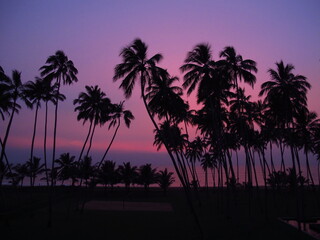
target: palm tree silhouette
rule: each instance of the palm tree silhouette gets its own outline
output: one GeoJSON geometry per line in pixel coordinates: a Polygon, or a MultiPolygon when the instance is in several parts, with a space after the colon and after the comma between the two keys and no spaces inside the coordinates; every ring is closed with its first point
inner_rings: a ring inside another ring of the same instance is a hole
{"type": "Polygon", "coordinates": [[[44,164],[40,164],[41,159],[37,157],[34,156],[32,160],[30,158],[26,163],[30,179],[30,185],[34,187],[36,176],[44,172],[44,164]]]}
{"type": "MultiPolygon", "coordinates": [[[[10,104],[11,112],[10,117],[5,133],[3,140],[1,145],[2,145],[1,151],[0,162],[3,162],[3,159],[5,155],[6,146],[13,119],[15,113],[18,113],[21,106],[17,103],[18,99],[22,99],[26,104],[28,107],[32,107],[31,106],[29,102],[26,98],[24,94],[24,89],[25,87],[21,80],[21,72],[16,71],[18,70],[13,70],[12,73],[12,78],[8,78],[8,83],[9,89],[8,89],[10,96],[11,99],[10,104]]],[[[7,164],[9,168],[10,173],[11,169],[7,158],[6,157],[7,164]]]]}
{"type": "MultiPolygon", "coordinates": [[[[78,72],[74,65],[72,61],[68,59],[64,52],[58,49],[55,54],[48,57],[46,61],[46,65],[45,65],[40,68],[41,76],[52,81],[55,80],[56,85],[55,108],[54,129],[53,144],[52,165],[52,169],[54,169],[55,158],[56,150],[56,140],[57,126],[58,108],[59,98],[61,83],[65,85],[69,85],[73,83],[78,81],[76,76],[78,72]]],[[[53,187],[53,177],[51,183],[53,187]]]]}
{"type": "Polygon", "coordinates": [[[138,170],[139,175],[138,178],[138,183],[144,186],[145,190],[148,191],[149,189],[150,184],[152,184],[156,183],[156,168],[152,168],[151,164],[145,164],[141,166],[140,167],[138,170]]]}
{"type": "Polygon", "coordinates": [[[72,184],[73,186],[76,178],[74,169],[76,168],[75,156],[70,156],[70,153],[64,153],[60,155],[60,156],[56,161],[56,162],[58,165],[57,167],[59,179],[62,180],[62,184],[61,182],[62,186],[65,180],[66,181],[71,178],[72,180],[72,184]]]}
{"type": "Polygon", "coordinates": [[[89,154],[95,129],[98,124],[103,124],[105,120],[110,113],[111,108],[111,104],[110,100],[106,96],[104,92],[97,86],[85,86],[87,92],[81,92],[78,98],[73,101],[73,105],[79,105],[75,109],[78,113],[77,120],[83,120],[83,125],[86,121],[90,122],[89,130],[83,146],[79,155],[78,162],[81,160],[83,153],[90,136],[89,146],[86,153],[86,157],[89,154]]]}
{"type": "Polygon", "coordinates": [[[118,172],[121,180],[125,185],[126,191],[128,192],[130,188],[130,184],[132,184],[136,182],[138,174],[136,166],[131,166],[131,163],[129,162],[124,162],[122,166],[121,164],[118,168],[118,172]]]}
{"type": "Polygon", "coordinates": [[[104,162],[103,162],[101,166],[101,168],[98,168],[99,172],[99,181],[103,184],[107,186],[111,186],[111,188],[120,181],[119,176],[118,169],[116,169],[116,163],[113,161],[108,160],[104,162]]]}
{"type": "Polygon", "coordinates": [[[123,118],[124,121],[126,126],[129,128],[132,120],[134,120],[134,117],[131,111],[129,110],[124,110],[124,105],[123,107],[124,101],[123,101],[118,104],[114,104],[111,108],[111,115],[107,114],[106,119],[111,121],[110,122],[108,129],[110,129],[112,127],[116,126],[113,136],[101,160],[98,165],[98,170],[105,159],[105,158],[117,134],[119,128],[121,124],[121,119],[123,118]]]}
{"type": "Polygon", "coordinates": [[[10,110],[14,107],[13,102],[14,104],[13,100],[12,95],[10,91],[11,90],[10,83],[10,79],[5,75],[4,71],[0,65],[0,115],[3,121],[4,119],[5,121],[5,114],[9,115],[10,117],[10,110]]]}
{"type": "Polygon", "coordinates": [[[182,120],[181,115],[182,113],[186,113],[188,109],[188,104],[185,103],[181,97],[184,94],[181,88],[177,86],[172,86],[173,83],[179,79],[176,77],[170,77],[167,71],[160,70],[158,74],[155,75],[152,83],[148,86],[146,90],[147,92],[146,97],[149,101],[148,106],[153,116],[156,112],[160,120],[164,118],[168,121],[178,122],[182,120]]]}
{"type": "Polygon", "coordinates": [[[168,172],[167,168],[163,169],[165,170],[160,170],[157,175],[157,182],[161,189],[162,187],[164,194],[165,196],[168,188],[173,184],[175,180],[173,176],[173,172],[168,172]]]}

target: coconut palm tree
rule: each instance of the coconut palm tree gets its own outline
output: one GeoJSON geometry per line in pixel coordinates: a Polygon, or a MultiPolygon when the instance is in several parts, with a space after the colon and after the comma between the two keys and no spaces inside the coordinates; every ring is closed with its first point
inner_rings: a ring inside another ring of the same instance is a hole
{"type": "Polygon", "coordinates": [[[235,49],[231,46],[226,46],[224,50],[220,52],[220,57],[224,59],[220,61],[219,65],[224,65],[224,66],[227,70],[231,79],[230,79],[236,89],[237,92],[238,90],[238,86],[239,82],[243,81],[253,87],[256,81],[256,77],[255,76],[252,72],[257,73],[256,62],[250,59],[243,59],[243,57],[242,56],[237,54],[235,49]]]}
{"type": "MultiPolygon", "coordinates": [[[[9,93],[10,93],[12,99],[11,102],[11,112],[10,116],[3,140],[2,141],[2,145],[0,158],[0,162],[3,162],[5,155],[6,146],[13,119],[15,113],[18,113],[21,106],[17,103],[18,99],[20,99],[24,101],[28,107],[31,107],[31,105],[24,95],[24,89],[25,87],[21,80],[21,72],[16,71],[18,70],[13,70],[12,73],[12,78],[8,78],[9,93]]],[[[11,173],[11,170],[8,162],[7,161],[8,168],[9,166],[9,170],[11,173]]]]}
{"type": "Polygon", "coordinates": [[[138,174],[136,166],[131,166],[131,163],[129,162],[124,162],[122,166],[121,164],[118,168],[118,172],[121,180],[125,185],[125,187],[127,191],[128,192],[130,188],[130,185],[136,182],[138,174]]]}
{"type": "MultiPolygon", "coordinates": [[[[52,81],[56,80],[55,81],[56,85],[56,99],[55,106],[54,129],[53,144],[52,165],[52,169],[54,169],[55,158],[56,150],[56,140],[58,113],[58,107],[60,90],[61,84],[67,85],[71,85],[73,83],[78,81],[76,76],[78,72],[74,65],[72,61],[68,59],[64,52],[58,49],[55,54],[48,57],[46,61],[46,65],[45,65],[40,68],[41,76],[52,81]]],[[[53,184],[53,178],[52,180],[52,186],[53,184]]]]}
{"type": "Polygon", "coordinates": [[[44,164],[40,164],[41,159],[37,157],[34,156],[32,160],[30,158],[26,163],[30,179],[30,185],[34,187],[36,176],[44,172],[44,164]]]}
{"type": "Polygon", "coordinates": [[[106,186],[110,185],[112,189],[115,184],[119,183],[120,179],[119,179],[120,177],[118,171],[118,169],[116,169],[116,164],[114,161],[106,160],[108,161],[103,162],[101,166],[102,167],[98,169],[99,173],[98,178],[99,179],[98,181],[106,186]]]}
{"type": "Polygon", "coordinates": [[[78,98],[73,101],[73,104],[76,105],[75,111],[79,111],[78,112],[77,120],[83,120],[84,125],[88,120],[90,123],[89,130],[83,146],[79,155],[78,162],[81,160],[83,153],[90,136],[89,146],[87,150],[86,156],[88,156],[91,147],[93,135],[94,135],[95,129],[98,124],[103,124],[106,118],[107,119],[110,112],[111,107],[111,103],[110,99],[106,97],[105,93],[97,86],[85,86],[87,92],[81,92],[78,98]]]}
{"type": "Polygon", "coordinates": [[[72,179],[74,180],[76,177],[77,176],[73,176],[75,172],[74,169],[76,164],[75,160],[75,156],[70,156],[70,153],[64,153],[60,155],[60,156],[56,161],[57,165],[58,164],[57,168],[58,172],[58,177],[61,181],[62,179],[62,186],[65,180],[66,181],[71,178],[72,179]]]}
{"type": "Polygon", "coordinates": [[[172,86],[173,83],[179,79],[176,77],[170,77],[167,71],[159,71],[159,73],[154,77],[154,81],[148,86],[146,90],[147,92],[146,97],[149,101],[148,106],[153,116],[156,114],[160,120],[164,118],[168,121],[172,121],[177,122],[181,121],[181,114],[187,112],[188,108],[188,104],[185,103],[181,97],[184,94],[181,88],[177,86],[172,86]]]}
{"type": "Polygon", "coordinates": [[[156,183],[156,168],[152,168],[151,164],[145,164],[141,166],[140,167],[138,170],[138,177],[137,182],[142,185],[144,186],[145,190],[146,191],[150,190],[149,189],[150,184],[152,184],[156,183]]]}
{"type": "Polygon", "coordinates": [[[10,110],[14,107],[13,102],[12,94],[11,93],[10,80],[5,74],[1,66],[0,67],[0,115],[3,121],[4,119],[5,121],[5,114],[10,116],[10,110]]]}
{"type": "Polygon", "coordinates": [[[157,175],[157,182],[161,189],[163,189],[164,195],[166,195],[167,191],[168,188],[173,184],[175,180],[173,176],[173,172],[168,172],[167,168],[163,169],[165,170],[160,170],[157,175]]]}
{"type": "Polygon", "coordinates": [[[118,104],[114,104],[111,108],[111,115],[108,114],[107,116],[107,120],[110,120],[110,123],[108,129],[109,129],[112,127],[116,126],[113,136],[101,160],[98,165],[98,169],[103,162],[117,134],[119,128],[121,124],[121,119],[123,119],[125,123],[125,124],[129,129],[132,120],[134,120],[134,117],[131,111],[129,110],[124,110],[124,105],[123,107],[124,101],[123,101],[118,104]]]}

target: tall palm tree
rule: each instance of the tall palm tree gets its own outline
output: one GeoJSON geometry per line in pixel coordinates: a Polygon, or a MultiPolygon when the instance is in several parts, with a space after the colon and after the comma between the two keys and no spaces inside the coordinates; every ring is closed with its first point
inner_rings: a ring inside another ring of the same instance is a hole
{"type": "Polygon", "coordinates": [[[129,129],[132,120],[134,120],[134,117],[131,111],[129,110],[124,110],[124,105],[123,107],[124,101],[123,101],[118,104],[115,104],[112,106],[111,115],[108,115],[107,118],[110,122],[108,129],[109,129],[112,127],[116,126],[113,136],[101,160],[98,165],[98,169],[105,159],[106,156],[117,134],[119,128],[121,124],[121,119],[123,119],[125,123],[125,124],[129,129]]]}
{"type": "Polygon", "coordinates": [[[73,105],[79,105],[75,109],[78,113],[77,120],[83,120],[83,125],[86,121],[90,122],[89,130],[83,146],[79,156],[78,163],[81,159],[83,153],[90,136],[90,141],[89,146],[87,150],[86,156],[88,156],[91,147],[92,139],[94,134],[95,128],[98,124],[102,124],[110,113],[111,108],[111,104],[110,99],[106,97],[105,93],[97,86],[85,86],[87,92],[81,92],[78,98],[73,101],[73,105]]]}
{"type": "MultiPolygon", "coordinates": [[[[46,61],[46,65],[45,65],[40,68],[41,76],[53,81],[55,80],[56,85],[57,89],[56,94],[55,110],[54,125],[53,147],[52,162],[52,169],[54,169],[55,158],[56,150],[56,140],[58,113],[58,105],[59,101],[58,97],[60,92],[61,83],[65,85],[69,85],[73,83],[78,81],[76,76],[78,72],[74,65],[72,61],[68,59],[64,52],[58,49],[55,54],[48,57],[46,61]]],[[[53,178],[52,180],[52,186],[53,184],[53,178]]]]}
{"type": "MultiPolygon", "coordinates": [[[[13,70],[12,73],[12,78],[8,78],[9,82],[8,85],[10,90],[9,91],[10,94],[12,99],[11,110],[10,118],[6,129],[4,137],[2,141],[2,145],[0,158],[0,162],[4,162],[3,161],[5,154],[6,146],[13,119],[15,113],[18,113],[21,106],[17,103],[18,99],[22,99],[26,104],[29,108],[31,105],[27,99],[25,98],[24,91],[25,86],[24,85],[21,80],[21,72],[16,71],[18,70],[13,70]]],[[[11,172],[10,167],[8,162],[6,162],[11,172]]]]}
{"type": "Polygon", "coordinates": [[[10,91],[11,90],[10,83],[10,79],[5,75],[4,71],[0,65],[0,115],[3,121],[4,119],[5,121],[5,114],[9,115],[10,117],[10,110],[14,107],[13,104],[13,100],[12,95],[10,91]]]}
{"type": "MultiPolygon", "coordinates": [[[[120,55],[122,58],[122,63],[116,65],[115,70],[115,74],[112,80],[116,81],[122,79],[120,86],[124,91],[125,97],[128,98],[132,95],[132,92],[135,85],[136,81],[140,82],[141,95],[144,105],[151,120],[156,130],[159,131],[159,127],[155,121],[148,106],[146,97],[145,92],[146,87],[152,83],[154,75],[158,73],[160,68],[155,65],[162,59],[162,54],[156,54],[150,58],[147,57],[147,52],[148,46],[140,39],[135,39],[130,45],[122,49],[120,55]]],[[[177,174],[183,185],[187,195],[187,200],[190,206],[193,215],[194,215],[196,223],[199,228],[200,232],[202,233],[201,227],[195,212],[189,194],[188,196],[187,187],[183,180],[176,163],[176,160],[165,141],[164,144],[176,170],[177,174]]]]}

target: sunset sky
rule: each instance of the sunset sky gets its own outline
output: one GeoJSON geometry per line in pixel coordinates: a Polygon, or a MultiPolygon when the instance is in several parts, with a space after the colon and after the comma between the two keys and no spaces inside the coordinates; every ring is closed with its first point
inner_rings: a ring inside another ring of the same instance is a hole
{"type": "MultiPolygon", "coordinates": [[[[58,123],[58,154],[68,151],[78,155],[89,126],[76,121],[76,114],[72,102],[84,88],[85,85],[98,85],[114,103],[124,100],[123,91],[118,89],[120,82],[113,83],[114,66],[122,61],[119,55],[121,49],[138,37],[149,45],[149,56],[159,52],[165,57],[159,65],[167,69],[171,75],[179,76],[181,85],[183,77],[179,70],[188,52],[198,43],[209,43],[212,47],[214,59],[218,59],[219,52],[226,46],[234,46],[238,53],[257,62],[257,82],[253,90],[246,86],[246,92],[252,94],[255,100],[261,84],[270,79],[266,71],[270,68],[275,68],[275,62],[282,60],[286,63],[292,63],[296,68],[294,73],[306,76],[313,87],[308,95],[310,109],[320,113],[319,95],[320,91],[320,1],[312,0],[224,1],[155,0],[126,0],[101,1],[61,0],[54,1],[44,0],[34,1],[0,0],[0,64],[9,76],[14,68],[22,72],[22,80],[26,82],[39,75],[38,69],[45,64],[47,57],[54,54],[57,50],[63,50],[79,71],[78,82],[70,86],[63,86],[61,90],[68,99],[60,104],[58,123]]],[[[124,161],[149,162],[159,166],[169,162],[165,153],[155,154],[156,149],[153,145],[153,128],[144,108],[138,89],[135,89],[133,96],[125,102],[125,108],[131,110],[136,118],[128,130],[124,125],[120,130],[108,158],[120,163],[124,161]]],[[[23,106],[23,110],[14,119],[11,133],[8,142],[8,157],[18,163],[24,161],[30,150],[34,112],[23,106]]],[[[96,132],[93,145],[93,156],[99,159],[111,138],[113,131],[104,126],[96,132]]],[[[42,149],[44,117],[44,106],[40,112],[36,143],[38,148],[35,154],[42,157],[42,149]]],[[[0,137],[4,135],[7,122],[0,121],[0,137]]],[[[52,135],[53,117],[53,105],[50,109],[50,135],[52,135]]],[[[192,94],[188,99],[192,107],[196,107],[192,94]]]]}

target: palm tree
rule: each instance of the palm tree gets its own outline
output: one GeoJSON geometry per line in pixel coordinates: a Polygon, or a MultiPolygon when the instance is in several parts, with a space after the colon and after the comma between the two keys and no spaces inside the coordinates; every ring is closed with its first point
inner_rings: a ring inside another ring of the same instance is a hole
{"type": "MultiPolygon", "coordinates": [[[[29,108],[30,106],[31,108],[29,101],[25,98],[24,91],[24,87],[25,87],[21,80],[21,72],[16,71],[18,70],[13,70],[12,73],[12,78],[8,78],[9,83],[8,84],[10,90],[9,90],[12,100],[11,104],[10,102],[11,108],[11,112],[10,117],[3,140],[2,141],[2,146],[1,151],[0,162],[3,162],[3,159],[5,155],[5,151],[8,138],[12,123],[14,115],[19,112],[19,110],[21,107],[17,102],[19,98],[23,100],[29,108]]],[[[9,170],[11,173],[11,170],[8,162],[7,161],[8,168],[9,166],[9,170]]]]}
{"type": "Polygon", "coordinates": [[[18,178],[19,178],[20,185],[23,186],[23,183],[24,179],[28,174],[28,166],[25,162],[24,164],[17,164],[14,166],[13,167],[14,172],[16,173],[18,178]]]}
{"type": "Polygon", "coordinates": [[[108,160],[104,162],[103,162],[101,166],[101,168],[98,168],[99,172],[99,180],[102,184],[111,186],[112,189],[113,187],[113,186],[119,182],[119,176],[118,169],[116,169],[116,163],[113,161],[108,160]]]}
{"type": "Polygon", "coordinates": [[[144,186],[145,190],[148,191],[149,189],[149,185],[152,184],[156,183],[156,168],[152,168],[151,164],[147,164],[140,166],[140,167],[138,171],[139,175],[138,176],[138,183],[144,186]]]}
{"type": "Polygon", "coordinates": [[[70,156],[70,153],[64,153],[60,155],[59,159],[55,160],[58,165],[57,167],[59,179],[62,180],[62,186],[64,182],[71,178],[72,180],[72,185],[74,185],[74,181],[76,178],[74,169],[76,168],[75,156],[70,156]]]}
{"type": "Polygon", "coordinates": [[[161,189],[162,187],[164,194],[165,196],[168,188],[173,184],[175,180],[173,176],[173,172],[168,172],[167,168],[163,169],[165,170],[160,170],[157,175],[157,182],[161,189]]]}
{"type": "MultiPolygon", "coordinates": [[[[154,75],[155,75],[162,71],[156,64],[162,59],[162,54],[156,54],[150,58],[147,57],[147,45],[139,39],[135,39],[132,44],[122,49],[120,55],[122,58],[122,63],[116,65],[115,70],[115,74],[112,80],[116,81],[122,79],[120,86],[124,91],[125,97],[129,98],[132,94],[133,89],[137,80],[140,82],[141,96],[149,117],[151,120],[156,130],[159,132],[159,128],[152,115],[147,103],[145,92],[146,87],[152,83],[154,75]]],[[[177,174],[183,185],[186,192],[187,200],[190,206],[193,215],[194,215],[196,223],[199,228],[200,232],[202,233],[201,227],[195,212],[188,192],[187,191],[187,186],[184,182],[180,173],[175,159],[166,142],[164,144],[176,170],[177,174]]]]}
{"type": "Polygon", "coordinates": [[[5,114],[10,115],[10,110],[14,107],[13,102],[12,94],[11,93],[10,80],[5,74],[1,66],[0,67],[0,115],[3,121],[4,119],[5,121],[5,114]]]}
{"type": "Polygon", "coordinates": [[[237,54],[235,49],[231,46],[226,46],[224,50],[220,52],[220,57],[224,58],[221,60],[219,64],[224,65],[225,69],[226,68],[230,75],[228,75],[232,78],[230,79],[237,91],[238,91],[238,82],[244,81],[246,84],[247,82],[252,88],[256,81],[256,77],[252,73],[252,72],[257,73],[256,62],[250,59],[243,59],[243,57],[242,56],[237,54]]]}
{"type": "Polygon", "coordinates": [[[131,163],[129,162],[124,162],[122,166],[121,164],[118,168],[118,172],[121,180],[125,185],[125,187],[127,191],[128,192],[130,188],[130,184],[132,184],[136,182],[138,174],[136,166],[131,166],[131,163]]]}
{"type": "Polygon", "coordinates": [[[129,128],[132,120],[134,120],[134,117],[131,111],[129,110],[124,110],[124,105],[123,107],[124,101],[123,101],[118,104],[114,104],[112,107],[112,114],[107,116],[107,119],[111,121],[110,122],[108,129],[109,129],[112,127],[116,126],[113,136],[101,160],[98,165],[98,169],[103,162],[115,138],[119,128],[121,124],[121,119],[123,118],[124,121],[126,126],[129,128]]]}
{"type": "Polygon", "coordinates": [[[181,88],[177,86],[172,86],[173,83],[179,79],[176,77],[170,77],[167,71],[159,71],[159,73],[154,77],[154,81],[149,86],[146,90],[148,92],[145,97],[149,100],[148,105],[152,115],[157,114],[160,120],[164,118],[168,121],[172,121],[177,122],[181,121],[181,114],[187,112],[189,106],[185,103],[181,97],[184,94],[181,88]]]}
{"type": "Polygon", "coordinates": [[[81,92],[78,98],[73,101],[73,105],[78,105],[74,110],[80,112],[78,113],[77,120],[83,119],[83,125],[86,121],[90,122],[89,130],[80,154],[79,157],[78,162],[80,161],[88,140],[90,136],[89,146],[87,150],[86,156],[88,157],[92,142],[92,139],[95,131],[95,127],[99,124],[102,124],[110,113],[111,105],[110,100],[106,97],[105,93],[97,86],[85,86],[87,92],[81,92]]]}
{"type": "MultiPolygon", "coordinates": [[[[45,65],[40,68],[41,72],[41,76],[46,78],[52,81],[55,79],[56,87],[57,88],[56,95],[55,110],[54,129],[53,146],[52,165],[52,169],[54,169],[55,158],[56,148],[56,139],[57,125],[58,107],[59,99],[58,97],[60,93],[61,82],[65,85],[69,85],[73,83],[78,81],[77,76],[78,70],[74,66],[73,62],[70,60],[68,58],[63,51],[59,50],[54,54],[48,57],[46,61],[46,65],[45,65]]],[[[52,187],[53,185],[53,178],[52,180],[52,187]]]]}
{"type": "Polygon", "coordinates": [[[26,163],[28,169],[30,180],[30,185],[34,187],[36,176],[44,172],[44,164],[40,164],[41,159],[37,157],[34,156],[32,160],[30,158],[26,163]]]}

